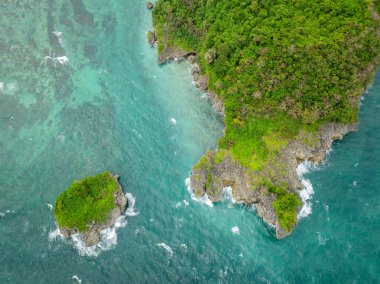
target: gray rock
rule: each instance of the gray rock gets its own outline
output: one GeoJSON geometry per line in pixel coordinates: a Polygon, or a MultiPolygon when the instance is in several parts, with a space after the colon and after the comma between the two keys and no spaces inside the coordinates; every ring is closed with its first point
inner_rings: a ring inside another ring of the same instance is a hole
{"type": "Polygon", "coordinates": [[[156,41],[157,41],[155,32],[154,30],[152,31],[148,31],[148,41],[151,46],[152,47],[153,47],[156,41]]]}
{"type": "Polygon", "coordinates": [[[146,5],[147,5],[147,9],[152,9],[154,6],[152,2],[147,2],[146,5]]]}
{"type": "Polygon", "coordinates": [[[235,160],[224,150],[220,150],[223,158],[216,158],[217,152],[209,150],[193,168],[190,180],[190,187],[194,192],[196,196],[201,197],[206,193],[212,202],[217,202],[221,200],[222,196],[223,188],[228,186],[232,188],[232,193],[233,197],[237,202],[241,202],[248,205],[257,204],[257,214],[262,217],[265,222],[275,227],[277,238],[281,239],[289,235],[291,231],[285,231],[281,226],[272,205],[276,198],[274,194],[268,191],[266,187],[259,183],[260,179],[269,179],[269,176],[276,183],[285,182],[288,186],[288,192],[292,192],[298,195],[303,186],[296,171],[299,164],[307,160],[317,164],[321,163],[325,157],[326,151],[331,148],[333,140],[342,139],[344,135],[351,131],[357,131],[357,124],[348,124],[326,123],[319,130],[316,136],[311,133],[301,132],[297,138],[287,144],[280,152],[275,161],[284,166],[283,168],[272,167],[271,162],[259,172],[255,172],[242,166],[239,162],[235,160]],[[304,141],[314,141],[307,143],[304,141]],[[284,176],[284,169],[286,173],[284,176]]]}

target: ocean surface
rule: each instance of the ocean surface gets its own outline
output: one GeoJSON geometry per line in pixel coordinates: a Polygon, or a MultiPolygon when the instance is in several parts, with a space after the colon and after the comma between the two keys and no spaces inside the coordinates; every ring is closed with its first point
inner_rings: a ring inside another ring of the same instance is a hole
{"type": "Polygon", "coordinates": [[[224,201],[212,207],[192,199],[185,184],[192,166],[207,148],[215,148],[217,139],[222,135],[222,122],[205,96],[192,85],[189,64],[180,61],[160,66],[156,64],[156,49],[147,45],[147,32],[153,24],[145,1],[125,0],[8,0],[0,2],[0,283],[270,283],[380,283],[380,74],[362,101],[359,131],[346,136],[344,140],[336,143],[324,165],[304,173],[304,184],[313,186],[314,194],[310,202],[312,213],[303,218],[291,236],[283,240],[275,239],[273,230],[263,223],[252,208],[232,203],[227,194],[224,201]],[[56,197],[74,180],[106,171],[118,174],[132,206],[118,222],[117,227],[104,232],[102,243],[96,248],[86,250],[78,239],[64,240],[58,235],[52,208],[56,197]]]}

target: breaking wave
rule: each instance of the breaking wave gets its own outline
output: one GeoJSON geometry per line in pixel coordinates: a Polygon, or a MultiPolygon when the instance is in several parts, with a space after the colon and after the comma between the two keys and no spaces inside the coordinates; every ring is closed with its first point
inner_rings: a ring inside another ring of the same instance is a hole
{"type": "Polygon", "coordinates": [[[159,243],[156,245],[162,248],[171,256],[173,256],[173,252],[172,248],[165,243],[159,243]]]}
{"type": "Polygon", "coordinates": [[[300,192],[300,196],[304,205],[303,206],[301,210],[298,214],[298,219],[306,217],[312,213],[312,205],[311,201],[310,201],[314,193],[313,187],[309,179],[304,178],[305,173],[306,174],[316,167],[313,163],[309,161],[306,161],[298,165],[297,170],[296,169],[298,176],[299,176],[304,187],[300,192]]]}
{"type": "Polygon", "coordinates": [[[232,228],[231,227],[231,232],[236,235],[240,235],[240,229],[236,226],[232,228]]]}
{"type": "Polygon", "coordinates": [[[213,207],[213,203],[212,202],[209,198],[206,192],[201,198],[196,197],[190,186],[190,178],[187,178],[185,181],[185,183],[186,187],[189,192],[192,199],[198,202],[203,203],[210,207],[213,207]]]}

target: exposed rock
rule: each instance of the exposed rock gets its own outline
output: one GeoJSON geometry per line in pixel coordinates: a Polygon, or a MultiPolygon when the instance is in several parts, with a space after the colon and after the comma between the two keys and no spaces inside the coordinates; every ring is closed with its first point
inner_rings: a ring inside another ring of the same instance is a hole
{"type": "Polygon", "coordinates": [[[253,93],[253,98],[256,99],[261,99],[262,97],[262,92],[261,91],[257,91],[253,93]]]}
{"type": "Polygon", "coordinates": [[[183,49],[167,46],[165,45],[164,49],[159,53],[158,58],[158,63],[161,64],[162,64],[169,61],[184,59],[195,55],[196,53],[191,51],[189,52],[182,50],[183,49]]]}
{"type": "Polygon", "coordinates": [[[187,52],[181,49],[177,48],[173,48],[165,46],[164,50],[159,53],[158,59],[158,63],[162,64],[169,61],[183,59],[187,59],[190,64],[192,65],[191,69],[191,73],[194,81],[197,88],[206,93],[210,99],[213,106],[215,110],[223,116],[225,111],[224,107],[222,103],[219,99],[217,95],[208,89],[208,79],[206,75],[202,75],[199,65],[197,62],[197,56],[195,52],[187,52]]]}
{"type": "Polygon", "coordinates": [[[214,151],[208,151],[193,168],[190,180],[190,187],[194,192],[197,197],[202,197],[206,193],[212,202],[217,202],[221,200],[224,187],[231,187],[233,197],[237,202],[241,202],[248,205],[253,204],[257,204],[257,214],[262,217],[265,222],[276,227],[276,236],[280,239],[288,236],[291,232],[283,229],[280,224],[272,204],[276,198],[275,194],[271,193],[259,181],[266,177],[275,175],[275,179],[279,184],[282,180],[288,184],[288,191],[298,194],[303,187],[299,177],[296,171],[298,165],[302,162],[308,160],[318,164],[322,162],[325,157],[326,151],[331,148],[333,140],[342,139],[344,135],[351,131],[357,131],[357,124],[347,124],[325,123],[316,134],[301,132],[297,138],[291,141],[281,150],[276,158],[276,162],[284,166],[283,168],[279,169],[269,164],[259,172],[255,172],[242,166],[239,162],[233,159],[226,150],[214,151]],[[307,143],[304,141],[313,141],[313,143],[307,143]],[[283,174],[285,169],[286,175],[283,174]]]}
{"type": "MultiPolygon", "coordinates": [[[[348,132],[357,130],[357,124],[349,124],[325,123],[316,134],[301,132],[297,138],[289,142],[278,154],[276,161],[270,162],[259,172],[255,172],[242,166],[240,162],[236,161],[225,151],[221,150],[224,156],[222,159],[216,159],[217,151],[208,151],[194,167],[190,179],[190,187],[198,197],[203,197],[206,193],[212,202],[217,202],[221,200],[224,187],[231,187],[233,198],[237,201],[248,205],[257,204],[257,214],[262,217],[265,222],[275,227],[277,238],[281,239],[289,235],[292,230],[287,231],[282,228],[273,206],[276,195],[270,192],[262,184],[263,179],[270,177],[278,183],[285,182],[288,186],[287,191],[299,195],[303,187],[296,170],[300,163],[307,160],[317,164],[321,163],[325,157],[326,151],[331,148],[333,140],[342,139],[348,132]],[[313,141],[308,144],[304,141],[313,141]]],[[[187,52],[178,48],[170,47],[164,44],[164,50],[159,53],[158,62],[161,64],[168,61],[182,59],[187,59],[192,66],[191,72],[196,86],[203,91],[207,93],[215,109],[224,116],[224,107],[217,95],[208,89],[208,80],[206,76],[202,75],[195,52],[187,52]]],[[[211,50],[205,59],[212,64],[213,54],[211,50]]],[[[262,93],[258,91],[251,95],[256,99],[261,99],[262,93]]]]}
{"type": "Polygon", "coordinates": [[[152,47],[153,47],[156,41],[157,41],[155,32],[154,30],[152,31],[148,31],[148,41],[151,46],[152,47]]]}
{"type": "Polygon", "coordinates": [[[152,2],[147,2],[146,5],[147,5],[147,9],[152,9],[154,6],[152,2]]]}
{"type": "MultiPolygon", "coordinates": [[[[118,181],[118,176],[113,176],[113,177],[118,185],[119,189],[114,193],[114,202],[116,207],[109,212],[108,218],[106,222],[100,224],[92,223],[87,225],[87,229],[85,232],[81,232],[80,234],[86,246],[94,246],[100,242],[100,231],[107,228],[112,227],[116,221],[125,210],[127,205],[127,199],[122,190],[121,186],[118,181]]],[[[76,228],[70,230],[70,229],[63,227],[59,227],[61,233],[65,238],[69,238],[73,234],[79,233],[76,228]]]]}

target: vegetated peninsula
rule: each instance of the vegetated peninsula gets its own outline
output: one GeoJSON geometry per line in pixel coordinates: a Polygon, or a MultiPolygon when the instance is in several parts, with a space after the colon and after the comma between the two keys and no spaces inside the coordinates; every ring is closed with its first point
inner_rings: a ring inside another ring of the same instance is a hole
{"type": "Polygon", "coordinates": [[[100,231],[113,226],[117,218],[124,212],[127,205],[127,200],[118,181],[118,177],[113,175],[109,171],[95,176],[87,177],[79,181],[74,181],[67,190],[61,193],[56,200],[54,212],[61,234],[68,239],[73,234],[80,233],[83,240],[86,246],[93,246],[100,242],[100,231]]]}
{"type": "Polygon", "coordinates": [[[340,139],[347,133],[357,129],[359,101],[371,81],[380,61],[380,2],[372,0],[194,0],[159,0],[153,11],[153,20],[158,43],[159,64],[174,58],[189,58],[193,64],[192,73],[198,87],[208,92],[216,108],[224,114],[225,130],[224,137],[218,140],[218,151],[208,151],[193,168],[189,185],[198,197],[207,194],[212,201],[220,201],[223,187],[231,186],[234,199],[249,204],[258,204],[257,212],[266,222],[275,226],[277,238],[282,238],[290,234],[298,220],[297,215],[302,207],[300,196],[302,185],[296,171],[297,165],[306,160],[318,163],[322,161],[333,140],[340,139]]]}

